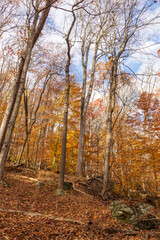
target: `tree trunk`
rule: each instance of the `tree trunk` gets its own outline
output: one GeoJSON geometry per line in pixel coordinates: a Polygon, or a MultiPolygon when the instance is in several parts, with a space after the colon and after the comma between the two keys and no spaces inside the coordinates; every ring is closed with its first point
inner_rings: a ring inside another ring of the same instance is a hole
{"type": "Polygon", "coordinates": [[[103,198],[105,198],[108,190],[110,177],[110,157],[111,153],[112,137],[112,123],[113,115],[115,104],[116,87],[117,73],[117,68],[118,62],[112,60],[111,74],[110,79],[110,84],[109,103],[107,116],[106,125],[106,138],[105,155],[104,170],[103,185],[102,192],[101,194],[103,198]]]}
{"type": "Polygon", "coordinates": [[[77,175],[79,176],[83,176],[83,164],[84,166],[83,162],[84,150],[85,134],[86,117],[87,116],[84,116],[81,114],[80,130],[79,140],[78,151],[78,155],[77,170],[77,175]]]}
{"type": "Polygon", "coordinates": [[[67,75],[68,81],[69,81],[66,87],[65,94],[65,106],[63,120],[63,124],[62,141],[61,158],[61,163],[60,174],[59,185],[59,189],[64,189],[64,180],[65,168],[66,152],[67,135],[68,116],[69,99],[70,84],[69,73],[68,71],[67,75]]]}
{"type": "Polygon", "coordinates": [[[21,82],[21,88],[19,90],[17,97],[12,114],[12,116],[11,116],[7,130],[6,136],[4,141],[3,146],[0,152],[0,181],[2,178],[3,171],[4,169],[5,161],[7,157],[9,150],[11,142],[12,135],[15,124],[16,119],[18,114],[19,109],[22,95],[24,90],[24,88],[21,82]]]}
{"type": "Polygon", "coordinates": [[[7,129],[11,116],[14,106],[18,92],[20,83],[21,76],[25,60],[23,57],[22,57],[20,62],[17,76],[14,82],[13,87],[11,92],[10,97],[5,114],[2,121],[0,131],[0,151],[1,151],[5,137],[5,135],[7,131],[7,129]]]}
{"type": "Polygon", "coordinates": [[[34,159],[34,168],[36,169],[37,162],[37,158],[39,146],[41,136],[42,128],[41,128],[39,132],[36,146],[35,158],[34,159]]]}
{"type": "MultiPolygon", "coordinates": [[[[41,103],[42,97],[46,88],[47,84],[51,77],[50,72],[50,70],[46,77],[44,84],[43,83],[43,88],[38,101],[37,106],[34,113],[34,118],[28,130],[28,112],[27,99],[26,97],[25,106],[25,113],[26,119],[25,117],[26,127],[26,135],[21,151],[18,161],[18,165],[20,164],[23,153],[27,142],[32,130],[33,125],[36,123],[37,117],[37,113],[39,109],[41,103]]],[[[43,117],[43,112],[42,115],[43,117]]]]}
{"type": "Polygon", "coordinates": [[[59,184],[58,188],[62,190],[64,189],[64,178],[65,170],[66,152],[67,134],[68,115],[69,102],[70,84],[70,71],[71,53],[71,48],[70,35],[73,28],[76,20],[76,16],[74,12],[74,8],[79,5],[79,3],[83,2],[85,0],[80,0],[82,1],[78,2],[72,6],[72,10],[73,20],[70,27],[66,37],[67,49],[67,61],[65,71],[66,75],[66,79],[65,96],[65,104],[64,109],[63,124],[62,141],[61,156],[61,160],[60,175],[59,184]]]}
{"type": "MultiPolygon", "coordinates": [[[[87,52],[87,58],[85,62],[83,58],[84,56],[84,52],[82,52],[82,59],[83,71],[84,71],[82,92],[81,101],[81,111],[80,130],[79,141],[78,150],[78,154],[77,171],[77,175],[79,176],[83,176],[83,165],[84,147],[85,135],[86,117],[87,111],[91,96],[93,88],[95,74],[95,70],[96,66],[97,58],[98,47],[100,42],[101,37],[100,35],[96,41],[94,52],[94,56],[93,57],[91,74],[87,96],[85,98],[86,92],[86,85],[87,73],[86,68],[87,70],[88,54],[89,52],[87,52]]],[[[89,51],[89,47],[88,50],[89,51]]]]}

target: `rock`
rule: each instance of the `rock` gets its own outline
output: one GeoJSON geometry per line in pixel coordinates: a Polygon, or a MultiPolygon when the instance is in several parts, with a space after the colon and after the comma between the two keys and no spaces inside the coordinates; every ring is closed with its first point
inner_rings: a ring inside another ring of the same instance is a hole
{"type": "Polygon", "coordinates": [[[135,219],[135,214],[133,210],[125,204],[120,201],[115,201],[110,205],[110,209],[114,217],[118,220],[125,223],[132,223],[135,219]]]}
{"type": "Polygon", "coordinates": [[[148,204],[142,203],[137,203],[139,204],[135,205],[132,207],[136,215],[139,216],[145,214],[146,214],[151,210],[149,209],[154,209],[154,207],[148,204]]]}
{"type": "Polygon", "coordinates": [[[71,182],[64,182],[64,190],[69,190],[73,188],[73,183],[71,182]]]}
{"type": "Polygon", "coordinates": [[[7,183],[1,180],[0,183],[1,185],[5,187],[9,187],[10,189],[10,185],[7,183]]]}
{"type": "Polygon", "coordinates": [[[65,195],[65,191],[61,189],[56,189],[56,195],[63,196],[65,195]]]}
{"type": "Polygon", "coordinates": [[[53,184],[53,180],[45,180],[45,183],[51,185],[53,184]]]}
{"type": "Polygon", "coordinates": [[[135,225],[134,223],[134,226],[139,228],[143,230],[146,230],[157,229],[157,227],[158,227],[160,223],[158,219],[156,219],[154,215],[150,214],[149,213],[146,217],[145,215],[145,219],[140,220],[139,219],[135,225]]]}
{"type": "Polygon", "coordinates": [[[152,214],[150,214],[150,209],[154,210],[154,207],[149,205],[149,204],[140,203],[131,207],[128,206],[120,201],[115,201],[110,205],[110,209],[114,217],[118,220],[125,223],[132,224],[136,227],[137,227],[144,230],[148,230],[157,228],[159,224],[159,220],[152,214]]]}
{"type": "Polygon", "coordinates": [[[39,180],[36,184],[37,187],[40,188],[44,186],[45,184],[40,181],[39,180]]]}

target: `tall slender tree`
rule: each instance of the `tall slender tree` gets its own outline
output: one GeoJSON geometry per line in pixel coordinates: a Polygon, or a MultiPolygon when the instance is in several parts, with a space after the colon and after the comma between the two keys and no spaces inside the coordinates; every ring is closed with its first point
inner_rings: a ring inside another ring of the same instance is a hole
{"type": "Polygon", "coordinates": [[[107,1],[105,3],[102,0],[91,3],[92,7],[92,12],[87,12],[87,17],[80,13],[82,30],[82,36],[81,54],[83,73],[82,93],[81,96],[81,111],[80,128],[79,141],[78,152],[77,173],[78,177],[83,175],[84,161],[84,153],[85,137],[86,115],[88,107],[91,97],[95,80],[95,76],[96,66],[97,62],[100,57],[99,54],[99,50],[103,34],[104,28],[107,33],[108,31],[108,17],[107,12],[109,11],[107,1]],[[88,68],[89,62],[92,62],[91,65],[90,75],[88,73],[88,68]],[[89,79],[88,76],[89,75],[89,79]]]}
{"type": "Polygon", "coordinates": [[[72,13],[73,19],[70,27],[66,36],[67,52],[67,61],[65,69],[66,77],[65,96],[64,110],[63,123],[62,141],[61,160],[60,176],[59,185],[59,189],[62,189],[63,191],[64,185],[64,180],[65,168],[66,152],[67,134],[68,113],[69,103],[70,84],[70,73],[71,55],[71,50],[72,44],[70,38],[71,33],[74,27],[76,20],[75,8],[79,6],[78,5],[84,1],[85,0],[80,0],[82,1],[79,1],[72,6],[72,13]]]}

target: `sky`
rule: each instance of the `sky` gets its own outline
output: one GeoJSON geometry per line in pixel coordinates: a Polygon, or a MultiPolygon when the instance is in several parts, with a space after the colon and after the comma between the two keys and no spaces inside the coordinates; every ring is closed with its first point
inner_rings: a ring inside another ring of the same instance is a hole
{"type": "MultiPolygon", "coordinates": [[[[138,40],[135,42],[133,47],[135,50],[124,62],[128,68],[124,67],[125,70],[131,73],[133,72],[137,74],[137,80],[140,81],[140,87],[141,85],[141,79],[145,82],[147,81],[147,76],[142,78],[142,74],[147,74],[151,73],[153,77],[153,82],[155,75],[160,69],[160,59],[157,55],[157,52],[160,48],[160,21],[153,24],[142,30],[138,37],[138,40]]],[[[57,45],[62,49],[66,49],[65,35],[70,27],[71,21],[71,16],[70,18],[71,13],[64,11],[60,9],[55,9],[53,8],[50,13],[49,17],[47,21],[47,28],[42,32],[44,33],[43,38],[44,43],[51,42],[55,44],[55,50],[57,45]]],[[[80,45],[77,41],[72,48],[71,52],[72,56],[71,63],[71,72],[76,73],[80,81],[82,81],[82,71],[81,60],[80,45]]],[[[159,13],[160,15],[160,3],[158,2],[155,7],[148,11],[145,17],[146,21],[154,16],[159,13]]],[[[71,9],[71,0],[65,0],[66,4],[60,6],[66,9],[71,9]]],[[[92,61],[90,59],[90,67],[92,61]]],[[[160,86],[157,85],[157,88],[160,88],[160,86]]],[[[4,39],[3,37],[2,42],[2,43],[4,39]]]]}
{"type": "MultiPolygon", "coordinates": [[[[157,52],[160,48],[160,18],[159,21],[155,21],[155,23],[147,27],[143,30],[139,34],[137,42],[135,42],[133,48],[136,50],[123,62],[129,67],[127,68],[124,67],[125,70],[131,73],[133,72],[139,75],[137,79],[142,79],[142,74],[152,74],[154,80],[155,74],[159,71],[160,67],[160,60],[157,55],[157,52]]],[[[52,10],[50,16],[51,25],[54,21],[54,26],[59,32],[58,32],[54,31],[52,34],[51,31],[49,36],[50,40],[56,44],[60,44],[62,47],[66,47],[65,38],[64,40],[64,35],[60,33],[61,32],[67,32],[71,22],[70,13],[62,11],[63,10],[52,10]]],[[[77,72],[78,76],[82,79],[81,57],[80,52],[80,45],[76,42],[72,50],[72,63],[71,70],[77,72]]],[[[155,16],[156,14],[160,14],[160,4],[158,3],[152,9],[148,11],[144,17],[146,21],[155,16]]],[[[69,9],[68,4],[64,7],[69,9]]],[[[144,83],[145,81],[143,76],[144,83]]]]}

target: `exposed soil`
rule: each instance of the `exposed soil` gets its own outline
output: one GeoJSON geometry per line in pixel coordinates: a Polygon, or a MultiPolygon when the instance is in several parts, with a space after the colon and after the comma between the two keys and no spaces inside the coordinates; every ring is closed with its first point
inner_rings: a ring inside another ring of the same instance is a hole
{"type": "MultiPolygon", "coordinates": [[[[160,239],[160,229],[145,231],[134,229],[132,225],[120,223],[114,219],[109,209],[109,205],[113,200],[104,201],[98,197],[86,195],[73,189],[65,191],[65,196],[60,196],[56,194],[56,190],[58,181],[58,175],[41,171],[42,172],[36,172],[32,170],[22,169],[19,171],[9,171],[4,174],[4,181],[11,187],[7,187],[0,184],[0,240],[36,240],[40,239],[49,240],[99,240],[106,239],[110,240],[131,239],[143,239],[141,240],[150,239],[160,239]],[[36,185],[37,179],[44,183],[44,186],[39,187],[36,185]]],[[[77,179],[68,175],[67,180],[75,183],[76,189],[78,186],[77,179]]]]}

